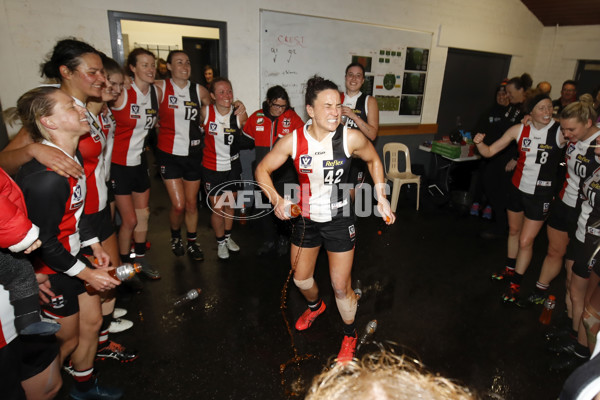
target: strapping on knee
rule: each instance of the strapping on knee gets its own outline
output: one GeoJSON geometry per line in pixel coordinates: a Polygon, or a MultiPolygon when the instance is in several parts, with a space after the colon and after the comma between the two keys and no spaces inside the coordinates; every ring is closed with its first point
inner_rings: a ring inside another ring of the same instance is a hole
{"type": "Polygon", "coordinates": [[[135,228],[134,229],[135,232],[147,232],[148,230],[148,223],[150,212],[148,207],[141,209],[135,209],[136,218],[137,220],[137,224],[135,228]]]}
{"type": "Polygon", "coordinates": [[[582,316],[582,321],[585,328],[589,347],[594,348],[596,344],[596,336],[599,330],[600,326],[600,316],[597,310],[594,309],[591,305],[587,305],[584,309],[582,316]]]}
{"type": "Polygon", "coordinates": [[[312,288],[314,284],[314,279],[312,276],[307,279],[301,280],[297,280],[296,278],[292,278],[295,284],[299,289],[304,290],[308,290],[312,288]]]}
{"type": "Polygon", "coordinates": [[[343,320],[350,321],[354,320],[356,314],[357,308],[357,299],[353,292],[349,297],[347,297],[340,299],[336,297],[335,298],[338,310],[343,320]]]}

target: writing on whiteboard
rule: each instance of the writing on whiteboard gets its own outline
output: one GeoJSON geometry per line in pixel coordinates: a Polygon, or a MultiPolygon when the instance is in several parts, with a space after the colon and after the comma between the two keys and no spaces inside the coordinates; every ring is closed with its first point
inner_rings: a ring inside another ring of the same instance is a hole
{"type": "Polygon", "coordinates": [[[304,36],[292,36],[282,34],[278,36],[278,41],[279,43],[290,47],[294,47],[298,46],[303,48],[305,47],[304,40],[304,36]]]}

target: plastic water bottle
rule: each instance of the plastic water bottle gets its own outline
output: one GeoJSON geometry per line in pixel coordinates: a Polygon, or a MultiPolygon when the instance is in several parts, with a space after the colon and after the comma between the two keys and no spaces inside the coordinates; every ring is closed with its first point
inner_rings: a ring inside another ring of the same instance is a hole
{"type": "Polygon", "coordinates": [[[294,218],[299,216],[302,212],[301,208],[298,204],[292,203],[291,203],[286,206],[284,211],[286,216],[290,218],[294,218]]]}
{"type": "Polygon", "coordinates": [[[354,284],[354,292],[358,301],[359,301],[363,294],[362,287],[362,283],[360,280],[356,280],[354,284]]]}
{"type": "Polygon", "coordinates": [[[365,343],[368,341],[375,332],[377,328],[377,320],[370,320],[366,326],[364,331],[360,337],[358,341],[357,348],[357,350],[365,343]]]}
{"type": "MultiPolygon", "coordinates": [[[[141,272],[142,267],[138,264],[125,263],[112,270],[107,271],[110,276],[123,282],[128,280],[134,277],[137,273],[141,272]]],[[[87,282],[85,282],[85,288],[89,294],[95,294],[100,292],[95,289],[87,282]]]]}
{"type": "Polygon", "coordinates": [[[240,225],[246,225],[247,221],[247,216],[246,212],[245,205],[242,205],[242,207],[240,210],[240,225]]]}
{"type": "Polygon", "coordinates": [[[539,318],[540,323],[544,324],[545,325],[549,325],[551,321],[552,313],[555,307],[555,296],[551,295],[549,295],[547,299],[546,299],[544,303],[544,307],[541,314],[539,318]]]}
{"type": "Polygon", "coordinates": [[[200,292],[201,294],[201,290],[202,289],[198,288],[196,289],[192,289],[190,290],[186,293],[175,300],[174,305],[176,307],[182,306],[199,297],[200,292]]]}

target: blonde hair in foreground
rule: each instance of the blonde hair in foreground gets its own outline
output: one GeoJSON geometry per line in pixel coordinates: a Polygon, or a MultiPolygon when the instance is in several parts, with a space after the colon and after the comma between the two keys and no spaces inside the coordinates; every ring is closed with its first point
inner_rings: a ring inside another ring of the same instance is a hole
{"type": "Polygon", "coordinates": [[[336,365],[315,377],[305,400],[363,400],[367,399],[380,400],[411,400],[416,399],[429,400],[474,400],[478,398],[468,390],[446,378],[430,374],[422,369],[418,361],[383,350],[378,352],[365,355],[361,360],[355,360],[345,365],[336,365]]]}

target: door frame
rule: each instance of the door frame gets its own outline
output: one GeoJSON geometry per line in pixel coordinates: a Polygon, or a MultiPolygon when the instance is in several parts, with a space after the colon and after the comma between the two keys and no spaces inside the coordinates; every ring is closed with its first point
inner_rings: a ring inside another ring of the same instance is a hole
{"type": "Polygon", "coordinates": [[[215,28],[219,29],[219,55],[220,71],[223,76],[228,76],[227,51],[227,23],[223,21],[206,20],[158,15],[134,13],[108,10],[109,28],[112,52],[113,58],[123,66],[125,62],[121,24],[121,20],[131,20],[149,22],[165,23],[179,25],[197,26],[215,28]]]}

